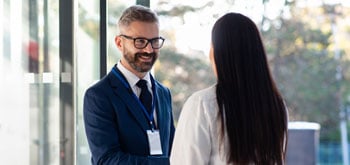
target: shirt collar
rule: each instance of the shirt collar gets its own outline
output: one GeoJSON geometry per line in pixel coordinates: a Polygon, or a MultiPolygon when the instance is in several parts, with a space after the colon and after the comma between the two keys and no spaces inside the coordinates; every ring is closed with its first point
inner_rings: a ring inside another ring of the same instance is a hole
{"type": "MultiPolygon", "coordinates": [[[[123,75],[124,75],[128,82],[131,87],[134,87],[139,80],[140,80],[139,77],[138,77],[130,71],[123,66],[120,61],[119,62],[118,60],[117,67],[123,75]]],[[[147,86],[150,87],[152,86],[149,72],[142,78],[147,81],[147,86]]]]}

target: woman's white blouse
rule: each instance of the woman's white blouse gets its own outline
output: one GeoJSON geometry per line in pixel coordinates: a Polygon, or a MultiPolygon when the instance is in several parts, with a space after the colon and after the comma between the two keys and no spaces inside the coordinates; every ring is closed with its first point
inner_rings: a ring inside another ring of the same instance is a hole
{"type": "Polygon", "coordinates": [[[216,98],[215,85],[192,94],[185,103],[181,112],[177,125],[170,158],[171,165],[208,165],[206,164],[217,165],[226,164],[224,152],[227,142],[219,148],[219,139],[220,121],[217,117],[218,113],[218,108],[216,98]]]}

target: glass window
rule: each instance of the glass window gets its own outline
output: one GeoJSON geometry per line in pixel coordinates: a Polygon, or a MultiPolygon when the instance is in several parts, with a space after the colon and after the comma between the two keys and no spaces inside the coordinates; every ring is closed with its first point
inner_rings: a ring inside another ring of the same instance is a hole
{"type": "Polygon", "coordinates": [[[76,141],[76,164],[90,164],[90,153],[86,139],[84,126],[83,119],[83,100],[84,94],[86,89],[100,78],[99,72],[100,62],[99,49],[100,51],[99,36],[99,28],[100,24],[99,21],[100,3],[98,0],[88,1],[78,0],[78,13],[76,13],[78,16],[77,20],[76,43],[77,50],[76,51],[76,62],[77,66],[76,75],[77,82],[76,86],[77,94],[77,102],[76,106],[77,110],[76,119],[77,120],[76,125],[77,134],[76,141]]]}
{"type": "Polygon", "coordinates": [[[59,164],[59,147],[60,143],[59,128],[59,62],[58,4],[55,0],[5,0],[0,2],[0,92],[0,147],[0,163],[21,165],[30,164],[59,164]]]}

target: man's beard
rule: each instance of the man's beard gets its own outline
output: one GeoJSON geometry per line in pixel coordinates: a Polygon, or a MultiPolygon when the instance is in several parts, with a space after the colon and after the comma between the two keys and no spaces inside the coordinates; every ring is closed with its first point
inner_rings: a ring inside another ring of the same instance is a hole
{"type": "Polygon", "coordinates": [[[158,56],[157,53],[153,52],[154,53],[135,53],[133,57],[129,52],[125,52],[124,55],[123,55],[126,60],[133,69],[139,72],[147,72],[151,70],[153,65],[155,62],[158,56]],[[152,60],[149,62],[143,62],[139,60],[142,57],[140,56],[152,57],[152,60]]]}

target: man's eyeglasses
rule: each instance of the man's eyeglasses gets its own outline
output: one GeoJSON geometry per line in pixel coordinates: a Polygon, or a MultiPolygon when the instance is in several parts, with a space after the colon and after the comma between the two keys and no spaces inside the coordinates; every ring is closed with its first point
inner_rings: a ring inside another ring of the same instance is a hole
{"type": "Polygon", "coordinates": [[[135,38],[125,35],[121,34],[120,36],[134,41],[134,47],[138,49],[142,49],[146,47],[147,47],[148,43],[151,43],[151,45],[153,49],[160,49],[163,45],[165,39],[161,37],[151,38],[153,39],[140,38],[142,37],[135,38]]]}

